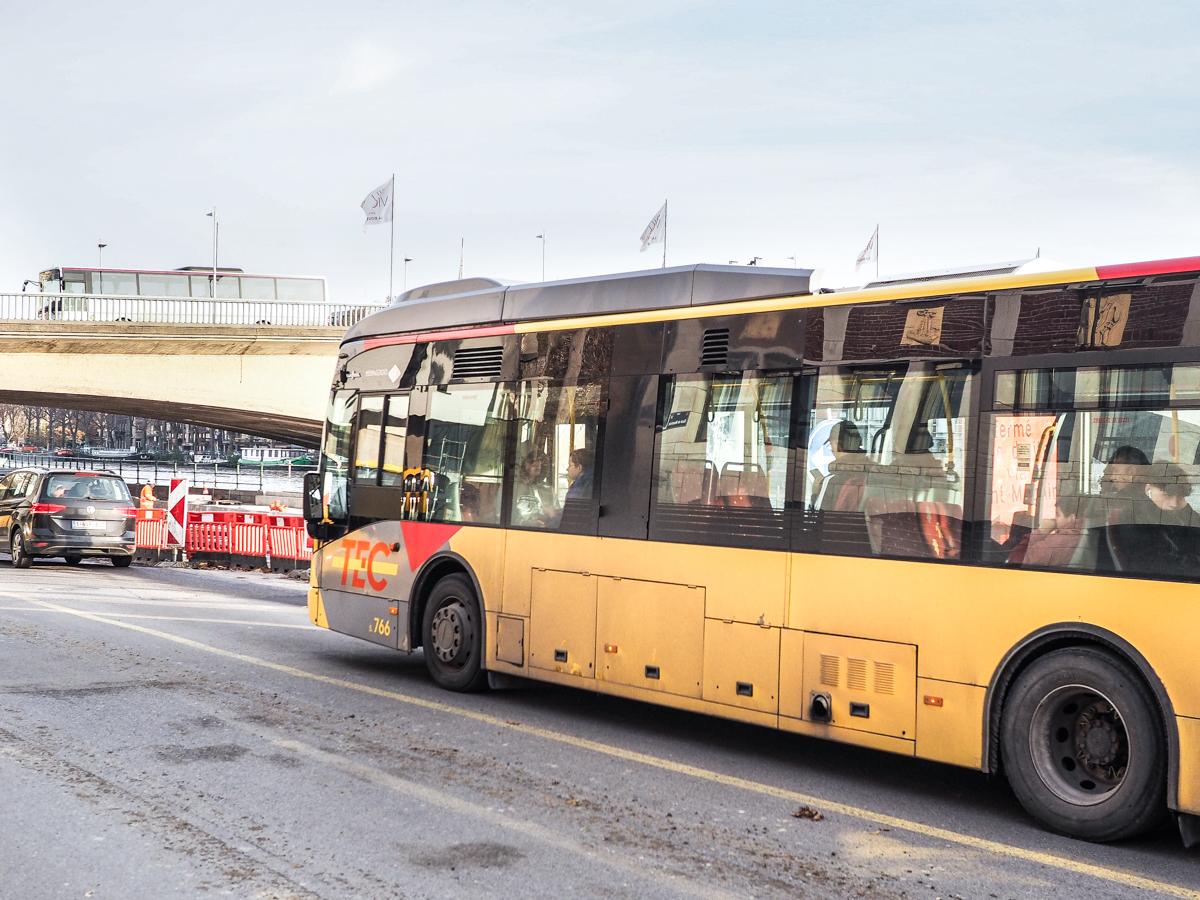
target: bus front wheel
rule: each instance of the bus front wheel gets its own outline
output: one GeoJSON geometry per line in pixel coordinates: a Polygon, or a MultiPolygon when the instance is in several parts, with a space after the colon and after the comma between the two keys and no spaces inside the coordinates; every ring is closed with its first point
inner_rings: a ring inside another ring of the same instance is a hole
{"type": "Polygon", "coordinates": [[[483,668],[483,634],[480,607],[470,580],[463,574],[453,574],[440,579],[434,586],[426,603],[422,624],[422,641],[426,665],[433,679],[439,686],[453,691],[466,692],[479,689],[486,681],[486,672],[483,668]]]}
{"type": "Polygon", "coordinates": [[[1143,833],[1158,824],[1166,815],[1166,749],[1155,698],[1133,668],[1105,652],[1088,646],[1057,650],[1034,661],[1018,676],[1005,701],[1001,737],[1002,758],[1007,779],[1022,806],[1039,821],[1058,832],[1091,841],[1113,841],[1143,833]]]}

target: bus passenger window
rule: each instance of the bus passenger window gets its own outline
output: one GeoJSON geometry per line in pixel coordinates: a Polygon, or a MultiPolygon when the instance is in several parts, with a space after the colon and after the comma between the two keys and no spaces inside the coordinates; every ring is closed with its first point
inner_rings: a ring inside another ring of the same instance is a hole
{"type": "Polygon", "coordinates": [[[571,387],[552,386],[544,380],[528,380],[517,384],[515,413],[517,432],[513,487],[509,519],[511,526],[583,533],[594,529],[595,500],[598,494],[595,471],[599,428],[604,398],[603,384],[598,382],[571,387]]]}
{"type": "Polygon", "coordinates": [[[770,547],[782,545],[792,384],[792,377],[765,377],[744,373],[732,375],[679,376],[666,382],[657,442],[658,475],[651,525],[651,537],[666,540],[770,547]]]}
{"type": "Polygon", "coordinates": [[[403,482],[403,475],[405,456],[405,444],[407,433],[407,420],[409,401],[408,395],[388,395],[386,410],[383,422],[383,444],[381,463],[380,483],[385,486],[401,486],[403,482]]]}
{"type": "Polygon", "coordinates": [[[354,475],[355,481],[360,484],[376,484],[379,471],[379,458],[381,435],[381,424],[384,398],[381,394],[361,397],[356,425],[354,475]]]}
{"type": "Polygon", "coordinates": [[[467,384],[436,388],[431,391],[422,465],[432,473],[432,489],[427,506],[427,517],[434,521],[500,525],[503,477],[508,427],[512,417],[513,395],[509,386],[500,384],[467,384]]]}
{"type": "Polygon", "coordinates": [[[972,376],[960,365],[921,361],[882,369],[828,368],[819,372],[804,458],[804,493],[807,547],[821,553],[930,559],[959,559],[961,552],[968,406],[972,376]]]}
{"type": "Polygon", "coordinates": [[[997,373],[995,410],[990,416],[986,474],[990,483],[985,560],[1001,565],[1200,579],[1200,497],[1195,486],[1200,482],[1200,365],[1168,363],[1142,366],[1035,369],[997,373]]]}

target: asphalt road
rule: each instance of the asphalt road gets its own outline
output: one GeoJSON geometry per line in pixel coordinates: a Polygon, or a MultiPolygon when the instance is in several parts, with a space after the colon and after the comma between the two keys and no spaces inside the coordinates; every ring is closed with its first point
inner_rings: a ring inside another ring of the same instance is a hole
{"type": "Polygon", "coordinates": [[[946,898],[1200,896],[1200,861],[1171,830],[1118,846],[1095,846],[1044,833],[1026,818],[1001,782],[974,773],[539,684],[469,696],[440,692],[427,679],[420,654],[407,656],[307,625],[304,583],[268,574],[38,563],[21,572],[0,561],[0,897],[528,897],[772,896],[946,898]]]}

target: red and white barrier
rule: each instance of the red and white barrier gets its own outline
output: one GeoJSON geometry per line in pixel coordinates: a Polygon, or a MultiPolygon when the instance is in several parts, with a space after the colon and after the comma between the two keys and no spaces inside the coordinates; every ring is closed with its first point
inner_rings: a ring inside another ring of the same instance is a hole
{"type": "MultiPolygon", "coordinates": [[[[252,568],[268,565],[277,571],[307,567],[313,555],[313,543],[307,532],[303,518],[298,515],[237,509],[203,510],[187,510],[185,500],[169,509],[138,509],[135,526],[138,556],[144,559],[159,559],[175,550],[184,550],[193,561],[252,568]],[[171,535],[177,509],[183,513],[182,540],[173,545],[171,535]]],[[[172,482],[172,495],[176,491],[172,482]]]]}
{"type": "Polygon", "coordinates": [[[138,509],[135,524],[135,554],[139,559],[154,560],[161,558],[166,546],[166,510],[152,509],[138,509]]]}
{"type": "Polygon", "coordinates": [[[173,548],[185,546],[186,542],[188,483],[187,479],[171,479],[167,509],[168,513],[166,541],[168,547],[173,548]]]}

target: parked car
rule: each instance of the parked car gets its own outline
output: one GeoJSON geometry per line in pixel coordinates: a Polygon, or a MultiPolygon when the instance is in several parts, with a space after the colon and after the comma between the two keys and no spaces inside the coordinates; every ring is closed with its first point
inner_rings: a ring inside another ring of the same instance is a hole
{"type": "Polygon", "coordinates": [[[110,471],[57,471],[26,467],[12,470],[0,478],[0,537],[9,551],[14,568],[28,568],[37,557],[63,557],[69,565],[79,564],[84,557],[107,557],[117,567],[129,567],[134,555],[136,510],[127,486],[120,477],[110,471]]]}
{"type": "Polygon", "coordinates": [[[65,448],[61,448],[55,451],[55,457],[71,457],[75,455],[75,451],[65,448]]]}

